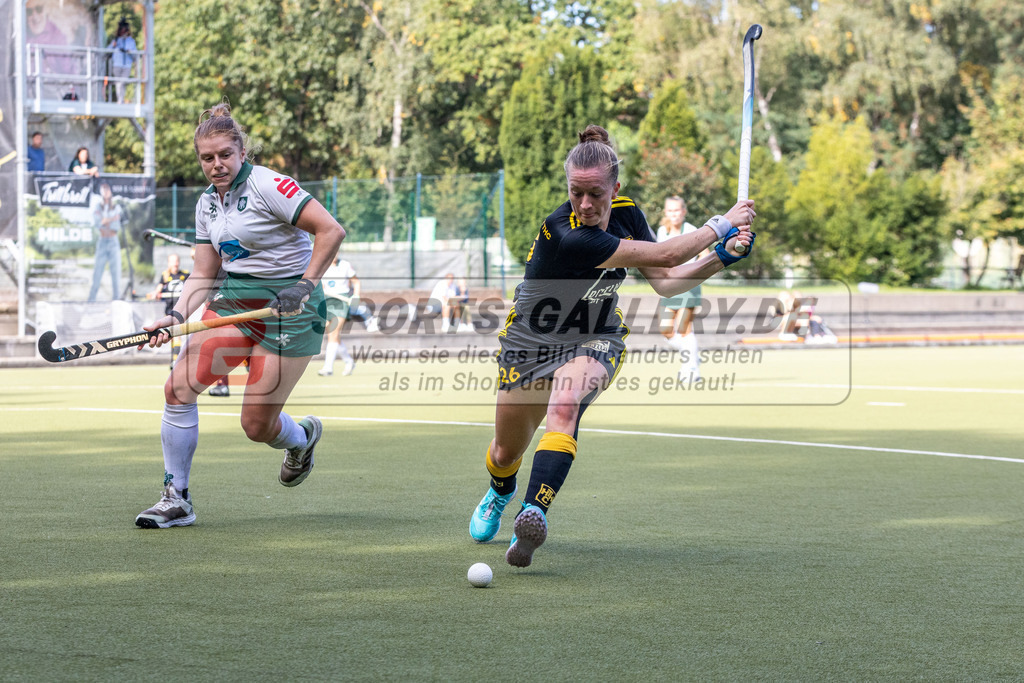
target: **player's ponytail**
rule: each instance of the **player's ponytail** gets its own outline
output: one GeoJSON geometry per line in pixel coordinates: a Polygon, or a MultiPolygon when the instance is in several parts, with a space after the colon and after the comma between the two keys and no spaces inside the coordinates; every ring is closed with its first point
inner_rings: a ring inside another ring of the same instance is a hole
{"type": "Polygon", "coordinates": [[[605,169],[608,177],[612,183],[617,182],[619,167],[621,162],[611,144],[608,132],[602,127],[592,124],[578,134],[579,142],[569,153],[564,164],[564,168],[568,176],[570,168],[579,170],[597,168],[605,169]]]}

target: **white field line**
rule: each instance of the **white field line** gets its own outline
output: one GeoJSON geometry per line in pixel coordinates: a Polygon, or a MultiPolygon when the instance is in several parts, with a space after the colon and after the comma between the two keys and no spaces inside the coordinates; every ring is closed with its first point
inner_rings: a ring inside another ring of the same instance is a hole
{"type": "Polygon", "coordinates": [[[914,386],[838,384],[788,383],[766,383],[762,384],[755,381],[748,381],[743,386],[758,387],[774,387],[815,388],[848,388],[858,390],[881,390],[919,392],[968,393],[1001,394],[1024,395],[1024,389],[961,388],[955,387],[920,387],[914,386]]]}
{"type": "MultiPolygon", "coordinates": [[[[580,428],[581,432],[628,436],[645,436],[672,439],[686,439],[803,447],[911,455],[923,455],[978,460],[998,461],[1024,464],[1024,459],[937,451],[902,449],[810,442],[702,435],[598,428],[580,428]]],[[[392,418],[342,417],[320,417],[325,421],[395,424],[408,424],[446,426],[460,426],[493,428],[493,422],[448,421],[444,420],[420,420],[392,418]]],[[[162,415],[162,411],[158,410],[101,408],[93,407],[70,407],[68,411],[124,413],[162,415]]],[[[217,412],[201,410],[200,415],[238,418],[238,412],[217,412]]],[[[33,408],[21,410],[53,410],[48,408],[33,408]]]]}
{"type": "MultiPolygon", "coordinates": [[[[761,387],[794,388],[841,389],[892,391],[980,394],[997,394],[1024,395],[1024,389],[1009,389],[946,387],[905,386],[891,385],[825,384],[792,382],[764,383],[754,380],[741,383],[741,386],[757,388],[761,387]]],[[[1,388],[0,393],[48,390],[62,391],[77,390],[92,391],[96,389],[96,385],[14,385],[1,388]]],[[[163,384],[145,385],[104,385],[104,389],[136,389],[159,390],[163,389],[163,384]]]]}

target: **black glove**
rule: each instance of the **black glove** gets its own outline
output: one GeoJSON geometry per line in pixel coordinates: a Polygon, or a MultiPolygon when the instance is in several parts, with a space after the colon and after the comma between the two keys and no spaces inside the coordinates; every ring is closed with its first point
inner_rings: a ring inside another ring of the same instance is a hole
{"type": "Polygon", "coordinates": [[[288,317],[297,315],[302,312],[304,303],[308,300],[315,287],[314,283],[307,279],[301,279],[295,284],[280,291],[275,299],[268,304],[269,307],[275,309],[280,317],[288,317]]]}

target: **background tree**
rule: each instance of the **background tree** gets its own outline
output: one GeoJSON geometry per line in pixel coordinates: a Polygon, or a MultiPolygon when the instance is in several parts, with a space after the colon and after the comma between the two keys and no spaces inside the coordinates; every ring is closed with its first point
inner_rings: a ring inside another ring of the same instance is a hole
{"type": "Polygon", "coordinates": [[[591,123],[604,121],[604,112],[599,61],[591,49],[570,47],[562,51],[548,53],[527,63],[520,78],[513,87],[503,110],[499,142],[506,173],[506,239],[509,249],[516,258],[523,260],[544,219],[567,198],[567,191],[563,163],[568,151],[578,142],[577,133],[591,123]]]}
{"type": "Polygon", "coordinates": [[[796,239],[794,245],[808,260],[817,276],[851,282],[865,280],[878,281],[883,269],[877,255],[884,252],[887,232],[884,222],[873,209],[888,200],[889,181],[882,172],[868,174],[874,157],[871,145],[871,136],[864,118],[845,125],[839,118],[832,118],[815,127],[806,157],[805,166],[786,204],[796,239]]]}

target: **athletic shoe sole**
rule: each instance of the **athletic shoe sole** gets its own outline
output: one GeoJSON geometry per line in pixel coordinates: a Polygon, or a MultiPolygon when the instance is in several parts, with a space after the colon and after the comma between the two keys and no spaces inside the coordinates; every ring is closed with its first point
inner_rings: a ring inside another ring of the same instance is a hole
{"type": "Polygon", "coordinates": [[[517,516],[514,525],[516,540],[506,552],[506,562],[512,566],[524,568],[531,564],[533,553],[545,542],[547,533],[547,525],[545,517],[539,509],[533,508],[528,508],[517,516]]]}
{"type": "Polygon", "coordinates": [[[193,512],[187,516],[163,522],[151,517],[138,516],[135,521],[136,526],[146,529],[169,528],[173,526],[187,526],[193,524],[196,520],[196,514],[193,512]]]}
{"type": "Polygon", "coordinates": [[[279,480],[281,484],[287,487],[293,487],[302,483],[308,476],[311,472],[314,466],[314,451],[316,446],[322,435],[322,424],[320,420],[314,416],[307,416],[300,421],[300,425],[304,422],[310,427],[311,431],[307,435],[307,447],[309,450],[309,467],[293,480],[285,482],[279,475],[279,480]]]}

